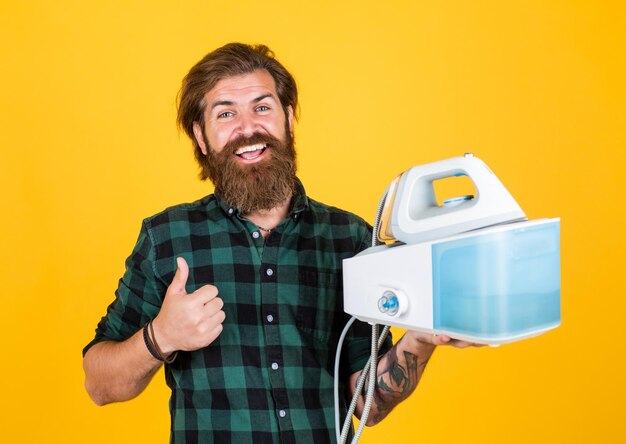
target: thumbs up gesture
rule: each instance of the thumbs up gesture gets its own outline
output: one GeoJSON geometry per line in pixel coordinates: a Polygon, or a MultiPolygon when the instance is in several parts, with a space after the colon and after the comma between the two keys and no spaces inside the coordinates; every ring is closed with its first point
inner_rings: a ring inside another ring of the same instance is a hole
{"type": "Polygon", "coordinates": [[[166,356],[177,350],[192,351],[205,347],[214,341],[222,331],[225,314],[222,310],[224,302],[218,296],[218,289],[212,285],[206,285],[189,294],[186,290],[186,285],[189,274],[189,268],[187,262],[181,257],[177,257],[178,267],[174,277],[167,291],[160,311],[153,323],[155,334],[155,339],[162,351],[166,356]]]}

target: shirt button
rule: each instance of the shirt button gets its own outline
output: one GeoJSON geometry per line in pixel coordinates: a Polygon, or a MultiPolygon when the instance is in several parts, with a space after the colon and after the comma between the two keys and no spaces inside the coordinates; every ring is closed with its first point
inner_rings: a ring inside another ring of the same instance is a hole
{"type": "Polygon", "coordinates": [[[231,215],[234,213],[234,209],[233,208],[229,208],[228,210],[228,214],[231,215]]]}
{"type": "Polygon", "coordinates": [[[279,366],[278,363],[275,362],[271,364],[271,368],[274,370],[278,370],[279,366]]]}
{"type": "Polygon", "coordinates": [[[270,313],[266,318],[269,323],[272,323],[274,319],[272,315],[270,313]]]}
{"type": "Polygon", "coordinates": [[[252,236],[254,239],[258,239],[260,235],[258,231],[254,231],[252,234],[252,236]]]}
{"type": "Polygon", "coordinates": [[[267,276],[272,276],[274,273],[273,269],[271,268],[267,268],[266,273],[267,276]]]}
{"type": "Polygon", "coordinates": [[[279,416],[282,418],[284,418],[285,417],[287,413],[286,411],[281,409],[279,412],[279,416]]]}

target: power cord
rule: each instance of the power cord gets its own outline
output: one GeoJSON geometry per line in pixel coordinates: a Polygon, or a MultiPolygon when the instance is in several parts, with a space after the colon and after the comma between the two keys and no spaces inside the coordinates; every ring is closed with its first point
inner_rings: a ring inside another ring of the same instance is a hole
{"type": "MultiPolygon", "coordinates": [[[[335,358],[334,375],[334,392],[335,424],[336,438],[338,443],[345,444],[352,424],[352,417],[366,381],[368,374],[371,374],[368,383],[363,411],[361,415],[359,426],[351,444],[356,444],[360,438],[367,421],[371,407],[373,402],[377,378],[378,352],[384,341],[391,327],[385,326],[381,335],[378,338],[378,325],[372,323],[371,354],[358,379],[350,405],[340,433],[339,430],[340,416],[339,409],[339,367],[341,352],[346,334],[356,319],[355,317],[351,317],[344,328],[339,339],[335,358]]],[[[380,220],[389,189],[389,186],[385,191],[379,203],[373,228],[371,243],[373,247],[381,244],[377,237],[379,228],[380,220]]]]}

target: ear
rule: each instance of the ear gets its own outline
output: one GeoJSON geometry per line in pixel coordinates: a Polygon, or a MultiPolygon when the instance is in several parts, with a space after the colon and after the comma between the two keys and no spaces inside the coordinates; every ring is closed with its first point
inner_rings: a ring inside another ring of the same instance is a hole
{"type": "Polygon", "coordinates": [[[294,114],[292,106],[288,106],[287,111],[287,116],[289,128],[292,138],[294,133],[293,128],[294,118],[294,114]]]}
{"type": "Polygon", "coordinates": [[[204,155],[208,154],[207,153],[207,149],[206,145],[204,141],[204,135],[202,131],[202,129],[199,123],[200,122],[194,121],[193,124],[193,130],[196,142],[200,147],[204,155]]]}

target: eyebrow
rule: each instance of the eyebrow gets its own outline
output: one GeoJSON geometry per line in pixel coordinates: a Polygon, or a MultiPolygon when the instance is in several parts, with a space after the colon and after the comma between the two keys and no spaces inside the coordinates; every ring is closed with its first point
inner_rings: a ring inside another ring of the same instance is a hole
{"type": "Polygon", "coordinates": [[[211,104],[211,110],[219,106],[229,106],[233,105],[233,102],[231,101],[218,101],[211,104]]]}
{"type": "MultiPolygon", "coordinates": [[[[221,100],[223,101],[219,101],[212,103],[211,108],[211,110],[219,106],[231,106],[235,103],[234,102],[227,100],[221,100]]],[[[275,99],[273,94],[271,93],[266,93],[252,100],[252,103],[257,103],[269,97],[275,99]]]]}
{"type": "Polygon", "coordinates": [[[253,100],[253,103],[257,103],[269,97],[271,98],[275,98],[274,97],[272,93],[267,93],[258,97],[253,100]]]}

